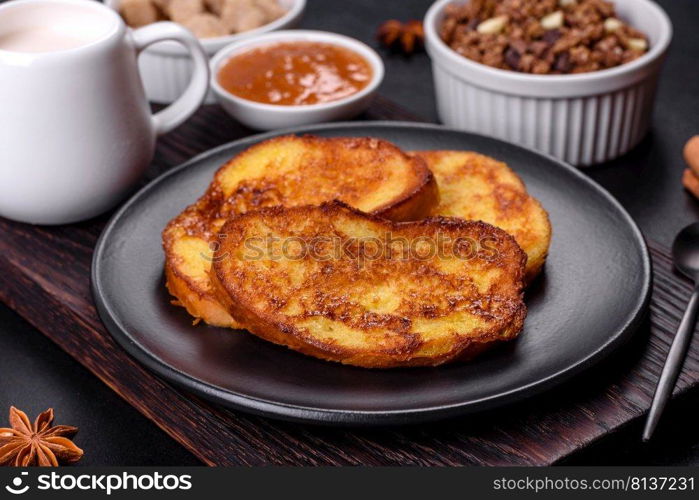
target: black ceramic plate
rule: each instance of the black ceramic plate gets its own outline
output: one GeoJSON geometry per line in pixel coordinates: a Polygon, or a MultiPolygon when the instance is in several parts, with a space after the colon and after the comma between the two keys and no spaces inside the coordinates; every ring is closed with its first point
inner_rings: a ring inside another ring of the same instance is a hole
{"type": "Polygon", "coordinates": [[[640,322],[649,297],[651,269],[648,253],[641,233],[628,214],[607,192],[571,167],[534,152],[498,140],[424,124],[356,123],[314,126],[290,132],[330,136],[374,136],[392,141],[405,150],[442,149],[475,150],[507,162],[521,177],[550,214],[554,234],[545,270],[526,295],[529,311],[524,330],[517,340],[468,363],[440,367],[381,371],[348,367],[311,358],[266,342],[246,333],[193,324],[183,308],[172,306],[164,285],[160,232],[169,220],[203,193],[217,167],[248,146],[276,134],[255,136],[214,149],[163,175],[141,190],[114,215],[97,245],[93,262],[93,290],[99,313],[112,335],[128,352],[160,376],[199,395],[226,406],[283,419],[342,424],[392,424],[431,420],[490,408],[540,392],[593,364],[629,337],[640,322]]]}

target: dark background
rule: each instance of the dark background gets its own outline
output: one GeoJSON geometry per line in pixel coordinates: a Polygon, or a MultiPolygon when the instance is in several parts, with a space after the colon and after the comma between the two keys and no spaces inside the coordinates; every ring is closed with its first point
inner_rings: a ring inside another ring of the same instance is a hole
{"type": "MultiPolygon", "coordinates": [[[[80,465],[198,465],[194,457],[8,308],[0,303],[0,413],[14,405],[28,412],[31,418],[48,407],[56,408],[57,422],[80,427],[76,443],[87,451],[80,465]]],[[[675,34],[660,85],[652,131],[634,151],[615,161],[584,170],[619,199],[639,224],[647,237],[670,245],[675,234],[684,226],[699,219],[699,203],[681,189],[680,178],[684,166],[681,154],[683,143],[699,130],[699,3],[695,0],[664,0],[659,2],[672,18],[675,34]]],[[[572,457],[567,463],[573,465],[699,465],[699,390],[671,403],[652,443],[640,444],[640,423],[632,425],[616,435],[572,457]]],[[[360,39],[375,46],[374,34],[380,22],[392,18],[402,19],[422,18],[432,0],[308,0],[306,15],[300,27],[338,32],[360,39]]],[[[387,73],[381,92],[417,115],[431,121],[437,121],[429,59],[424,53],[409,57],[383,52],[387,73]]],[[[0,427],[6,425],[5,417],[0,414],[0,427]]]]}

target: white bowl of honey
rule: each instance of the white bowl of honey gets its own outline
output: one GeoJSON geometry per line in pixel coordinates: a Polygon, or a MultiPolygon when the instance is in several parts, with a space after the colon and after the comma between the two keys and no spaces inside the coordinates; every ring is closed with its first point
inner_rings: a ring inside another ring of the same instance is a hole
{"type": "Polygon", "coordinates": [[[384,75],[384,67],[380,56],[366,44],[346,36],[328,32],[304,30],[290,30],[271,33],[234,43],[223,48],[211,60],[212,77],[211,86],[218,101],[227,112],[244,125],[257,130],[270,130],[352,118],[367,109],[384,75]]]}

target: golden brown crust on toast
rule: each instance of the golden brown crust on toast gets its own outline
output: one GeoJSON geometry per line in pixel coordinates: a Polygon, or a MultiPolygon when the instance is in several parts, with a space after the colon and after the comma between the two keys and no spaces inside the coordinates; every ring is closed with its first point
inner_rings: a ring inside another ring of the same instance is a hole
{"type": "Polygon", "coordinates": [[[168,289],[193,316],[213,325],[237,328],[242,327],[218,302],[212,293],[209,275],[211,252],[219,243],[216,234],[228,217],[265,207],[279,205],[292,206],[318,203],[338,199],[365,211],[394,220],[413,220],[427,216],[438,202],[438,192],[434,178],[422,159],[409,156],[388,142],[370,138],[323,138],[311,136],[283,136],[256,144],[233,158],[218,170],[210,186],[201,198],[172,220],[163,231],[163,244],[166,257],[165,271],[168,289]]]}
{"type": "Polygon", "coordinates": [[[355,210],[337,201],[316,206],[268,208],[234,217],[221,228],[226,237],[216,253],[212,270],[212,281],[218,300],[256,336],[315,357],[363,367],[433,366],[474,356],[492,344],[515,338],[521,330],[527,312],[522,296],[525,255],[510,235],[486,223],[441,217],[412,222],[396,223],[355,210]]]}
{"type": "Polygon", "coordinates": [[[413,154],[424,159],[435,176],[439,190],[440,202],[431,214],[457,217],[469,220],[480,220],[500,228],[513,235],[528,257],[524,282],[529,283],[540,273],[546,260],[552,232],[548,214],[537,200],[528,194],[526,187],[519,177],[504,163],[487,156],[472,152],[460,151],[420,151],[413,154]]]}

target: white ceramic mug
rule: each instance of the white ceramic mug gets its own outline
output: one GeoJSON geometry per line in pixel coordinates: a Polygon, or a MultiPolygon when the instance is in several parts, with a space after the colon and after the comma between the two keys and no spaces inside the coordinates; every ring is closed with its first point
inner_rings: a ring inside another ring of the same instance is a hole
{"type": "Polygon", "coordinates": [[[156,137],[169,131],[183,122],[199,107],[207,92],[209,73],[207,58],[200,44],[187,30],[174,23],[157,23],[135,30],[128,29],[117,13],[101,4],[90,0],[13,0],[0,6],[0,215],[19,221],[42,224],[62,224],[86,219],[110,209],[131,190],[152,159],[156,137]],[[137,56],[146,46],[165,40],[177,41],[187,48],[194,62],[195,71],[188,87],[179,99],[156,115],[151,115],[138,72],[137,56]],[[35,48],[32,41],[33,33],[50,33],[58,39],[50,48],[42,47],[40,34],[35,48]],[[70,37],[80,39],[74,44],[69,43],[70,37]],[[20,46],[22,40],[28,43],[28,48],[20,46]]]}

